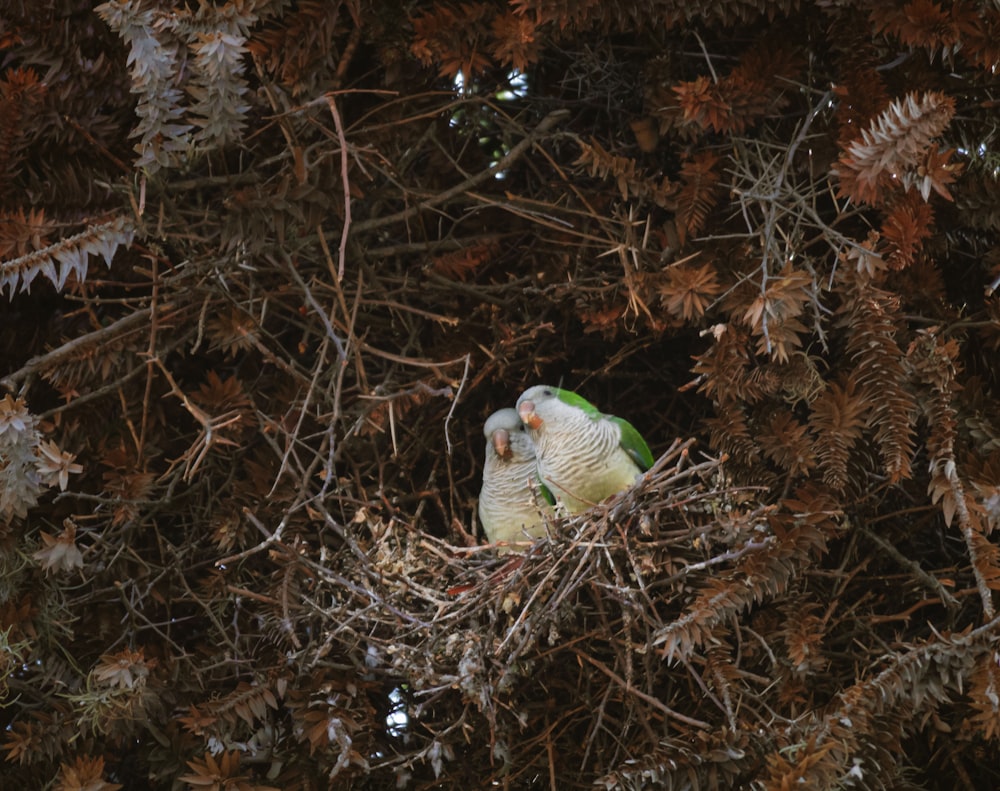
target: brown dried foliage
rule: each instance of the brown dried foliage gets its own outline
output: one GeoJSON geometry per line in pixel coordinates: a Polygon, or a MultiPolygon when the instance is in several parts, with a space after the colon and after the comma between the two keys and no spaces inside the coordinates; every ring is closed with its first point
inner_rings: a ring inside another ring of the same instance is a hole
{"type": "Polygon", "coordinates": [[[0,86],[0,288],[9,307],[0,314],[0,714],[4,782],[19,788],[93,789],[538,788],[900,788],[917,776],[926,788],[994,788],[1000,780],[996,594],[1000,591],[999,248],[1000,204],[993,136],[1000,14],[983,4],[894,0],[860,11],[857,3],[725,2],[237,2],[111,3],[59,12],[12,6],[0,35],[5,67],[0,86]],[[553,519],[549,536],[501,558],[481,543],[475,520],[485,417],[539,381],[562,383],[637,425],[661,460],[633,489],[572,519],[553,519]]]}

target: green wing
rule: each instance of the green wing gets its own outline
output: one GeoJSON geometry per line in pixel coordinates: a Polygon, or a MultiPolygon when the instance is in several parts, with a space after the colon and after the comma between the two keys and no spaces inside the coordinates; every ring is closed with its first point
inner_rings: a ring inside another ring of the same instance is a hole
{"type": "Polygon", "coordinates": [[[617,424],[621,432],[621,446],[643,471],[649,470],[655,462],[652,452],[643,438],[635,427],[626,420],[615,416],[606,416],[609,420],[617,424]]]}
{"type": "Polygon", "coordinates": [[[540,477],[536,474],[536,481],[539,489],[539,493],[544,502],[551,507],[556,507],[556,499],[549,488],[543,483],[540,477]]]}

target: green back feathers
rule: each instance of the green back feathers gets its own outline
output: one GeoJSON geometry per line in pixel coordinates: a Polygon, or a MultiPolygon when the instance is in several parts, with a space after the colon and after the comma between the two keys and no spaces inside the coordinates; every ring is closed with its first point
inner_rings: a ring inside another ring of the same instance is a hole
{"type": "Polygon", "coordinates": [[[556,395],[563,403],[578,408],[595,421],[604,418],[618,425],[621,433],[621,446],[643,472],[649,470],[653,465],[655,460],[649,446],[635,427],[625,419],[616,416],[604,414],[588,401],[577,393],[559,388],[554,388],[556,395]]]}
{"type": "Polygon", "coordinates": [[[643,472],[649,470],[655,462],[652,452],[643,438],[635,427],[626,420],[615,416],[607,416],[609,420],[617,424],[621,432],[621,446],[643,472]]]}
{"type": "Polygon", "coordinates": [[[594,405],[581,396],[574,392],[559,388],[553,388],[558,399],[566,404],[580,409],[588,415],[592,420],[597,420],[604,416],[594,405]]]}

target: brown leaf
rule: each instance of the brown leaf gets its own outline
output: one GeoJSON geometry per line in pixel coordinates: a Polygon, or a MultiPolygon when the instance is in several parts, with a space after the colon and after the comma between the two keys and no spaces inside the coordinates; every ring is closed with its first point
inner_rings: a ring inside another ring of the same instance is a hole
{"type": "Polygon", "coordinates": [[[75,544],[76,526],[70,519],[64,521],[64,531],[57,536],[41,531],[40,536],[45,546],[34,553],[32,557],[41,563],[47,574],[63,571],[70,571],[83,566],[83,555],[75,544]]]}

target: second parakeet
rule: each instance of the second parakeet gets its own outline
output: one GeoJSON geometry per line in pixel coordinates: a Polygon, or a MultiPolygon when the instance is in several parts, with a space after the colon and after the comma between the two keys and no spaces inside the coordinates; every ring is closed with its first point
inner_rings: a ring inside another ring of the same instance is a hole
{"type": "Polygon", "coordinates": [[[479,517],[488,541],[492,543],[500,542],[521,541],[545,535],[545,520],[543,514],[551,511],[552,495],[539,482],[533,443],[516,410],[507,408],[493,413],[484,424],[484,434],[487,440],[482,487],[479,498],[479,517]]]}

